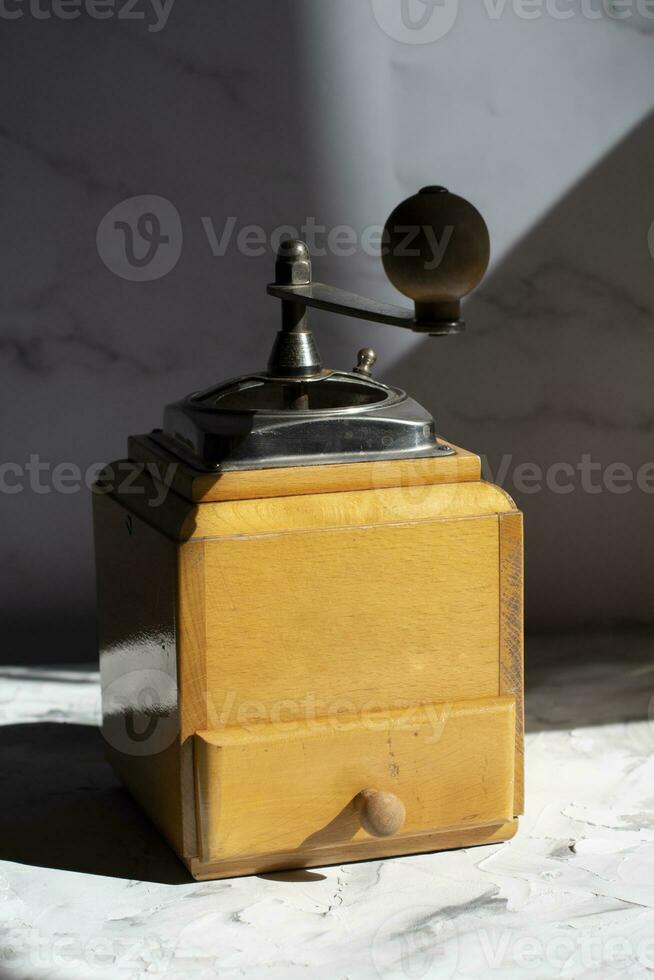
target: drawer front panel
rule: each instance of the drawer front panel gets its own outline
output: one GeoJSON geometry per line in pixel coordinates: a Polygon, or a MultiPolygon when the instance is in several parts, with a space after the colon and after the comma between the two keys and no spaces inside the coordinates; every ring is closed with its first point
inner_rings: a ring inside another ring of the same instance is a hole
{"type": "Polygon", "coordinates": [[[388,713],[372,712],[334,718],[227,728],[221,731],[197,733],[194,737],[196,809],[201,861],[297,850],[307,851],[369,839],[362,826],[356,803],[358,794],[369,788],[392,793],[402,801],[407,815],[398,837],[459,828],[472,828],[501,823],[513,819],[515,712],[514,698],[508,697],[453,703],[429,704],[388,713]]]}
{"type": "Polygon", "coordinates": [[[206,710],[201,728],[212,730],[241,723],[275,721],[281,703],[283,718],[330,714],[334,710],[354,713],[366,709],[391,710],[409,703],[455,701],[499,695],[499,528],[497,515],[397,525],[300,532],[204,542],[204,612],[205,662],[196,671],[206,670],[206,710]]]}

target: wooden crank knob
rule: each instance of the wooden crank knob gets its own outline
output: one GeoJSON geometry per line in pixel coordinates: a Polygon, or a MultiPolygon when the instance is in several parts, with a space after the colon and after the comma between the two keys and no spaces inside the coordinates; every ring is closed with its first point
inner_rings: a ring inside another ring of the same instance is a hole
{"type": "Polygon", "coordinates": [[[359,794],[357,800],[360,819],[363,829],[372,836],[381,838],[392,836],[399,832],[404,823],[406,815],[405,807],[400,799],[392,793],[370,789],[366,789],[359,794]]]}
{"type": "Polygon", "coordinates": [[[397,206],[388,219],[384,231],[382,260],[386,274],[395,287],[415,302],[415,329],[434,334],[456,332],[465,325],[461,317],[460,300],[478,285],[487,269],[490,256],[489,232],[483,217],[471,203],[441,187],[431,185],[397,206]]]}

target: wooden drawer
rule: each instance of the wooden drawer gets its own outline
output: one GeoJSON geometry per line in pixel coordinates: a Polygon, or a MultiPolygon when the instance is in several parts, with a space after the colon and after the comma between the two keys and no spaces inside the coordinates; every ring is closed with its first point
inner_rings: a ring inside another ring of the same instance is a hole
{"type": "Polygon", "coordinates": [[[514,820],[515,733],[515,701],[512,696],[427,705],[387,712],[368,712],[353,716],[229,727],[219,731],[198,732],[194,737],[195,787],[200,861],[211,862],[252,855],[313,851],[367,840],[356,801],[366,788],[392,793],[402,801],[407,816],[397,838],[443,831],[488,826],[514,820]]]}

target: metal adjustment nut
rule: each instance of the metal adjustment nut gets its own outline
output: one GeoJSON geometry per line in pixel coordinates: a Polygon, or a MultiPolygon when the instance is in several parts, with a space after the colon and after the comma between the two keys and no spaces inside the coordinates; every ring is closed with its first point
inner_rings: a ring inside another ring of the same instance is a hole
{"type": "Polygon", "coordinates": [[[370,377],[372,369],[377,359],[377,356],[374,350],[370,348],[364,348],[359,351],[357,357],[357,365],[353,368],[353,372],[359,374],[370,377]]]}

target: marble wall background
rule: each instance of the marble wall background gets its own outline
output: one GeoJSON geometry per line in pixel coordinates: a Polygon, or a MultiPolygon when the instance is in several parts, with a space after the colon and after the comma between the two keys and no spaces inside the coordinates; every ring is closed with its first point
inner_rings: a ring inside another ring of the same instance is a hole
{"type": "MultiPolygon", "coordinates": [[[[523,20],[509,3],[500,17],[488,17],[488,5],[462,5],[447,35],[426,44],[398,40],[393,11],[380,0],[251,0],[175,0],[165,27],[158,31],[151,7],[141,4],[144,20],[37,17],[26,5],[13,21],[0,16],[0,388],[2,461],[24,466],[33,454],[46,466],[39,485],[52,489],[52,470],[63,461],[86,469],[123,454],[126,435],[157,426],[163,404],[191,390],[264,363],[276,319],[263,287],[270,277],[270,253],[251,258],[231,242],[222,256],[213,256],[205,229],[260,224],[267,235],[284,223],[351,224],[357,234],[383,221],[394,203],[426,182],[445,183],[474,200],[488,219],[495,245],[494,264],[486,284],[468,305],[469,335],[448,341],[417,341],[389,328],[315,320],[325,361],[348,367],[362,343],[378,348],[380,377],[404,385],[436,411],[447,437],[487,454],[495,474],[505,453],[512,455],[504,482],[527,512],[529,569],[528,619],[533,628],[653,621],[649,592],[654,494],[522,492],[513,485],[516,463],[578,462],[585,453],[605,466],[619,460],[636,468],[653,458],[651,388],[654,259],[647,244],[653,216],[654,39],[649,20],[588,19],[589,4],[570,3],[573,17],[523,20]],[[128,281],[108,269],[96,250],[97,227],[108,210],[136,195],[162,195],[178,210],[183,239],[179,260],[165,277],[145,282],[128,281]]],[[[22,492],[1,495],[3,560],[0,573],[4,661],[90,658],[94,655],[92,538],[88,492],[38,492],[24,475],[22,492]]],[[[394,300],[376,259],[359,250],[355,255],[315,258],[321,276],[394,300]]]]}

